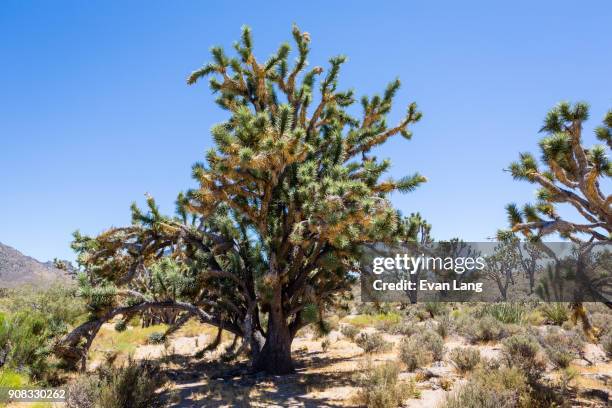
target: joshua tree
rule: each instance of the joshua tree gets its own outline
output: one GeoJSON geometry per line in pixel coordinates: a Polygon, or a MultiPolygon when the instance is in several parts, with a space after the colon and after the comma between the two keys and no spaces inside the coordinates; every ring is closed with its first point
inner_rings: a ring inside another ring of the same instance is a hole
{"type": "MultiPolygon", "coordinates": [[[[514,179],[527,181],[539,186],[537,204],[526,204],[521,211],[514,203],[506,206],[513,232],[521,232],[527,239],[538,242],[542,237],[555,233],[577,244],[582,252],[586,254],[598,243],[612,243],[612,195],[607,195],[602,191],[600,181],[612,177],[612,167],[607,156],[608,151],[612,144],[612,110],[607,113],[601,126],[596,129],[596,137],[607,144],[586,148],[582,141],[583,124],[589,117],[589,106],[583,102],[574,105],[564,102],[559,104],[548,113],[541,131],[547,134],[540,142],[541,160],[539,161],[529,153],[521,153],[519,161],[511,164],[510,171],[514,179]],[[575,210],[576,218],[582,218],[580,223],[560,216],[557,210],[563,204],[575,210]]],[[[588,316],[581,302],[577,302],[572,306],[575,318],[581,318],[587,331],[591,332],[588,316]]]]}
{"type": "Polygon", "coordinates": [[[331,57],[328,70],[318,67],[307,69],[310,35],[293,27],[293,36],[299,53],[294,64],[288,64],[290,47],[285,43],[264,63],[254,57],[250,30],[244,27],[241,41],[235,44],[236,57],[228,57],[221,47],[212,48],[213,62],[192,73],[187,82],[191,85],[210,75],[210,89],[218,95],[217,104],[228,112],[228,120],[211,128],[216,147],[207,153],[206,162],[193,165],[193,175],[199,186],[178,198],[178,217],[162,217],[151,197],[147,214],[133,207],[133,226],[111,229],[95,238],[78,236],[74,244],[89,275],[81,279],[85,294],[92,300],[92,319],[66,337],[56,349],[64,355],[81,356],[102,323],[113,316],[165,308],[179,311],[178,325],[189,315],[243,338],[243,349],[250,349],[254,369],[277,373],[292,372],[291,342],[299,329],[322,318],[322,312],[349,289],[362,243],[395,239],[399,220],[387,197],[392,191],[409,192],[426,180],[419,173],[399,180],[380,180],[391,164],[372,155],[371,150],[396,135],[412,137],[408,127],[422,117],[413,102],[397,125],[389,128],[386,118],[400,84],[398,80],[391,82],[382,95],[361,98],[363,113],[356,119],[346,109],[354,103],[353,91],[338,91],[338,74],[345,57],[331,57]],[[154,268],[164,276],[157,286],[151,272],[154,268]],[[173,265],[157,266],[162,258],[171,258],[173,265]],[[177,285],[168,285],[168,272],[177,285]],[[315,84],[320,76],[318,91],[315,84]]]}
{"type": "Polygon", "coordinates": [[[495,282],[497,286],[503,301],[507,300],[509,286],[515,284],[514,276],[520,263],[520,254],[518,251],[518,239],[512,234],[499,232],[498,235],[499,242],[494,249],[494,253],[486,258],[486,268],[485,273],[488,278],[495,282]]]}
{"type": "MultiPolygon", "coordinates": [[[[398,233],[398,238],[402,244],[411,246],[417,249],[420,247],[433,243],[433,239],[431,236],[431,230],[432,226],[418,213],[413,213],[408,217],[402,219],[398,233]]],[[[398,279],[405,279],[417,283],[421,275],[422,270],[420,267],[419,270],[411,272],[401,271],[398,272],[398,279]]],[[[406,290],[405,292],[411,303],[417,303],[418,297],[418,289],[413,290],[406,290]]]]}

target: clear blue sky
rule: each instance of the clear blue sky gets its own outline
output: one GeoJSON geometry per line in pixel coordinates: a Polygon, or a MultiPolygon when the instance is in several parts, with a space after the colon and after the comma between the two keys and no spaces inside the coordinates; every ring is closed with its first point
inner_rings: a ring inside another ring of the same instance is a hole
{"type": "Polygon", "coordinates": [[[533,198],[534,186],[513,181],[503,170],[521,151],[537,149],[537,131],[547,110],[560,100],[586,100],[593,106],[589,132],[612,105],[612,2],[606,1],[419,2],[325,1],[288,2],[122,1],[43,1],[3,0],[0,9],[0,241],[44,261],[56,257],[74,259],[69,246],[72,230],[95,234],[108,227],[129,224],[129,205],[134,200],[142,202],[145,191],[155,195],[164,211],[171,212],[177,191],[191,187],[190,166],[211,146],[210,127],[224,118],[204,84],[190,88],[184,83],[188,73],[208,61],[208,48],[213,45],[231,46],[245,23],[253,28],[257,52],[263,59],[290,37],[290,24],[295,22],[312,35],[311,65],[323,65],[329,56],[342,53],[349,57],[340,84],[355,88],[358,95],[382,90],[388,81],[398,76],[404,81],[393,118],[397,119],[409,101],[417,101],[425,116],[415,128],[413,141],[395,140],[377,152],[393,160],[393,175],[409,174],[417,170],[429,178],[429,183],[412,194],[393,197],[394,203],[404,212],[420,211],[432,224],[436,239],[458,236],[475,241],[484,240],[505,224],[504,205],[510,201],[525,202],[533,198]]]}

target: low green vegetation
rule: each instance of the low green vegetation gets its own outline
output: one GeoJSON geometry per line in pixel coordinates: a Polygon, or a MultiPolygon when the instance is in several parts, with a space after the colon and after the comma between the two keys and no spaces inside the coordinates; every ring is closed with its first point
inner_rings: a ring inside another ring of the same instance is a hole
{"type": "Polygon", "coordinates": [[[395,408],[403,405],[403,401],[409,398],[420,398],[420,391],[417,389],[414,381],[403,382],[399,380],[399,374],[402,370],[397,362],[386,362],[374,366],[370,360],[356,377],[356,381],[360,388],[357,398],[359,404],[372,408],[395,408]]]}
{"type": "Polygon", "coordinates": [[[402,316],[397,313],[379,313],[377,314],[363,314],[350,317],[347,322],[354,326],[358,328],[371,327],[389,325],[393,325],[397,324],[402,320],[402,316]]]}
{"type": "Polygon", "coordinates": [[[479,318],[475,318],[471,316],[462,316],[462,318],[458,320],[459,332],[463,335],[472,343],[486,342],[491,341],[498,341],[506,337],[508,333],[504,324],[491,315],[485,315],[479,318]]]}
{"type": "Polygon", "coordinates": [[[527,314],[527,308],[523,305],[519,303],[495,303],[491,304],[485,304],[482,309],[481,314],[483,316],[490,316],[502,323],[511,324],[518,324],[522,323],[527,314]]]}
{"type": "Polygon", "coordinates": [[[22,288],[6,292],[5,296],[0,299],[0,369],[3,381],[14,382],[18,380],[24,385],[28,383],[35,383],[43,385],[54,385],[60,381],[59,372],[62,367],[61,362],[54,358],[52,351],[53,344],[73,326],[83,321],[86,315],[83,303],[77,296],[74,287],[53,286],[42,291],[31,288],[22,288]]]}
{"type": "Polygon", "coordinates": [[[532,407],[529,386],[523,373],[518,368],[508,368],[504,367],[499,369],[483,369],[478,371],[472,375],[467,383],[449,395],[449,396],[439,408],[525,408],[532,407]]]}
{"type": "Polygon", "coordinates": [[[541,342],[550,361],[558,368],[567,368],[572,361],[580,356],[580,352],[584,346],[584,342],[581,337],[571,330],[570,332],[557,329],[549,329],[542,339],[541,342]]]}
{"type": "Polygon", "coordinates": [[[562,303],[547,303],[542,306],[541,311],[547,323],[560,326],[569,319],[569,310],[566,304],[562,303]]]}
{"type": "Polygon", "coordinates": [[[430,329],[426,330],[409,337],[404,338],[400,343],[399,350],[399,358],[406,366],[409,371],[413,371],[418,368],[431,364],[432,362],[441,360],[444,355],[444,341],[437,333],[430,329]]]}
{"type": "Polygon", "coordinates": [[[165,380],[156,364],[146,361],[136,362],[130,359],[124,365],[117,367],[106,365],[97,369],[94,373],[82,376],[70,385],[68,392],[69,399],[67,404],[69,408],[147,408],[154,406],[158,398],[157,390],[164,384],[165,380]]]}
{"type": "Polygon", "coordinates": [[[360,347],[367,353],[380,353],[388,351],[392,348],[392,343],[386,341],[381,333],[376,332],[374,333],[362,333],[358,335],[355,339],[355,343],[360,347]]]}
{"type": "Polygon", "coordinates": [[[340,330],[342,334],[346,337],[351,340],[354,340],[357,335],[359,334],[360,330],[354,326],[350,324],[344,324],[341,328],[340,330]]]}
{"type": "Polygon", "coordinates": [[[459,372],[464,373],[468,372],[472,370],[480,363],[481,359],[480,353],[478,349],[473,347],[464,347],[466,348],[457,347],[452,350],[449,354],[449,359],[457,369],[459,372]]]}

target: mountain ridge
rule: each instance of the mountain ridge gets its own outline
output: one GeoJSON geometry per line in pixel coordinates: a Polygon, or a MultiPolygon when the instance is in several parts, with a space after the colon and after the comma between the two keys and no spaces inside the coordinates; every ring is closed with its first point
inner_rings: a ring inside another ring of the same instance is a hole
{"type": "Polygon", "coordinates": [[[24,285],[48,285],[55,282],[68,281],[72,280],[76,271],[69,262],[63,261],[67,265],[67,270],[63,270],[55,267],[53,261],[41,262],[29,256],[10,246],[4,244],[0,242],[0,288],[12,288],[24,285]]]}

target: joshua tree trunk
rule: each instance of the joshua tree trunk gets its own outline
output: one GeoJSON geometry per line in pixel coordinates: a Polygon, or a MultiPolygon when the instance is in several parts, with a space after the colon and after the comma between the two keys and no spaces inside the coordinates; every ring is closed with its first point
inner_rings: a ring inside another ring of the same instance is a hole
{"type": "Polygon", "coordinates": [[[266,340],[263,347],[256,358],[255,362],[253,366],[256,371],[265,371],[271,374],[285,374],[294,372],[294,368],[291,356],[291,346],[293,339],[286,317],[283,312],[281,301],[281,291],[277,289],[270,307],[270,311],[268,315],[268,323],[266,340]]]}

